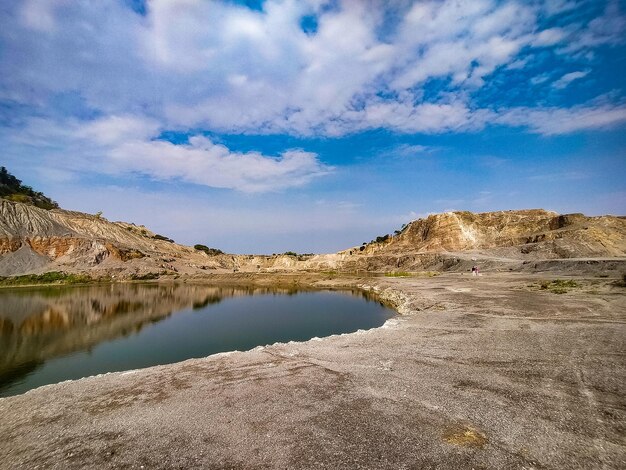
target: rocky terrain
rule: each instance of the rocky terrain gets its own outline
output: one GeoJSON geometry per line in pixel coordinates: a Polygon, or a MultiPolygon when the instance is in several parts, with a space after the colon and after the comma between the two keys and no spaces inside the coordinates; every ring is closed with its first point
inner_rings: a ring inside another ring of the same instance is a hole
{"type": "MultiPolygon", "coordinates": [[[[59,355],[90,348],[98,338],[113,338],[182,309],[280,284],[292,288],[355,288],[394,306],[400,315],[380,328],[297,343],[277,344],[177,363],[59,383],[0,400],[0,468],[554,468],[625,468],[625,344],[626,306],[622,276],[626,269],[626,218],[613,216],[591,217],[534,210],[483,213],[449,212],[410,222],[396,233],[331,255],[230,255],[180,245],[139,225],[108,221],[100,216],[36,206],[0,199],[0,276],[61,271],[111,279],[183,278],[185,282],[158,282],[147,297],[137,296],[134,282],[82,286],[82,295],[5,288],[0,304],[3,359],[16,358],[37,368],[43,352],[59,355]],[[102,301],[94,302],[89,296],[91,289],[107,289],[102,301]],[[481,267],[481,277],[463,275],[475,263],[481,267]],[[28,296],[28,313],[16,307],[20,296],[28,296]],[[429,270],[444,272],[434,277],[405,274],[429,270]],[[63,332],[60,343],[50,342],[50,329],[63,332]]],[[[0,376],[28,373],[14,370],[0,359],[0,376]]]]}
{"type": "Polygon", "coordinates": [[[138,278],[149,276],[203,275],[208,273],[243,272],[281,272],[304,271],[378,272],[435,270],[442,271],[465,271],[478,262],[483,268],[512,271],[539,270],[580,270],[582,265],[586,271],[595,266],[599,270],[619,273],[626,258],[626,218],[613,216],[587,217],[581,214],[562,215],[544,210],[505,211],[476,214],[469,212],[452,212],[437,214],[411,222],[395,235],[382,237],[376,241],[333,254],[317,255],[230,255],[209,253],[176,243],[164,236],[153,233],[145,227],[123,222],[111,222],[100,216],[58,209],[47,210],[22,203],[0,199],[0,276],[6,276],[57,271],[89,273],[93,277],[138,278]]]}
{"type": "MultiPolygon", "coordinates": [[[[626,369],[624,343],[626,312],[624,289],[609,279],[576,279],[577,286],[561,296],[539,286],[546,274],[490,273],[476,278],[458,273],[447,273],[431,278],[364,278],[306,279],[302,274],[290,276],[318,288],[354,287],[379,294],[379,298],[395,305],[401,316],[392,319],[382,328],[299,343],[278,344],[145,369],[114,373],[37,388],[21,395],[0,399],[0,468],[100,469],[105,468],[210,468],[221,469],[294,468],[329,469],[345,468],[506,469],[623,469],[626,462],[624,439],[626,369]]],[[[279,275],[248,275],[257,282],[274,282],[279,275]]]]}
{"type": "Polygon", "coordinates": [[[451,252],[473,250],[487,250],[491,253],[506,254],[513,257],[523,255],[533,254],[539,258],[558,258],[616,256],[624,255],[626,248],[626,219],[612,216],[594,217],[587,217],[582,214],[560,215],[554,212],[542,210],[520,210],[482,213],[477,214],[469,212],[450,212],[431,216],[411,222],[395,237],[389,239],[388,243],[376,244],[369,250],[374,253],[387,252],[394,253],[414,251],[423,252],[451,252]]]}
{"type": "Polygon", "coordinates": [[[122,222],[111,222],[100,216],[58,209],[46,210],[32,206],[0,199],[0,275],[12,275],[60,270],[71,272],[89,272],[102,275],[160,273],[175,273],[182,267],[191,272],[204,269],[230,268],[233,261],[225,262],[224,257],[210,256],[201,251],[169,241],[166,237],[153,233],[145,227],[122,222]]]}

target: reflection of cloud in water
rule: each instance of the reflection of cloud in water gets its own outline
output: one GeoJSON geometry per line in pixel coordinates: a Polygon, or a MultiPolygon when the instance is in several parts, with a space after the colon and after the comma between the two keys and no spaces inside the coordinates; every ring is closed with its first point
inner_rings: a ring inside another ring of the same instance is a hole
{"type": "Polygon", "coordinates": [[[197,310],[219,303],[224,298],[265,293],[285,293],[289,291],[265,288],[229,287],[216,287],[188,284],[113,284],[108,285],[77,287],[53,287],[6,289],[0,290],[0,389],[29,374],[46,360],[78,351],[89,350],[101,342],[138,333],[146,325],[160,321],[176,312],[191,308],[197,310]]]}

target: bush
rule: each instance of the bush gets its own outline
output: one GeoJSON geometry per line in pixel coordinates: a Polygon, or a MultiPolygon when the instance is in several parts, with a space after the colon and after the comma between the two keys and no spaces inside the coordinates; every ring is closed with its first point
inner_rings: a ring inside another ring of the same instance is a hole
{"type": "Polygon", "coordinates": [[[572,280],[565,280],[557,279],[552,281],[542,281],[539,286],[541,290],[547,290],[553,293],[558,294],[562,294],[567,293],[570,289],[579,287],[579,285],[576,281],[572,280]]]}
{"type": "Polygon", "coordinates": [[[165,236],[163,236],[159,234],[156,234],[151,238],[155,239],[165,241],[172,243],[174,243],[176,242],[172,239],[165,236]]]}
{"type": "Polygon", "coordinates": [[[216,255],[223,254],[223,251],[218,249],[212,248],[210,248],[204,245],[200,244],[196,244],[193,248],[199,251],[202,251],[209,255],[216,255]]]}
{"type": "Polygon", "coordinates": [[[24,194],[17,193],[9,195],[4,198],[11,201],[13,202],[28,203],[32,202],[31,201],[31,198],[24,194]]]}
{"type": "Polygon", "coordinates": [[[386,272],[385,275],[387,277],[408,277],[412,275],[408,272],[402,271],[398,271],[396,272],[386,272]]]}

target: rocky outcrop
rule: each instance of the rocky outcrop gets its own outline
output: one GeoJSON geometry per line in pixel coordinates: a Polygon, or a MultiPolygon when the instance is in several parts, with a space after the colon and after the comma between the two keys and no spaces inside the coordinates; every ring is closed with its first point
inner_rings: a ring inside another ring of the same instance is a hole
{"type": "Polygon", "coordinates": [[[59,270],[73,272],[94,271],[98,274],[129,276],[151,273],[193,273],[210,269],[232,269],[231,257],[209,256],[192,248],[165,240],[144,227],[122,222],[111,222],[100,216],[58,209],[46,210],[32,206],[0,199],[0,275],[11,275],[59,270]]]}
{"type": "Polygon", "coordinates": [[[482,251],[488,253],[518,257],[534,253],[541,258],[557,258],[622,256],[626,255],[626,219],[612,216],[587,217],[582,214],[561,215],[546,210],[521,210],[482,213],[460,212],[453,212],[431,215],[426,218],[414,221],[407,225],[402,232],[382,243],[372,243],[363,250],[364,254],[419,253],[451,253],[473,251],[482,251]]]}
{"type": "Polygon", "coordinates": [[[521,211],[494,212],[477,214],[469,212],[451,212],[434,215],[412,222],[399,236],[392,240],[391,247],[397,250],[415,247],[420,252],[447,251],[458,251],[518,245],[526,242],[529,235],[543,232],[548,229],[552,220],[557,217],[556,213],[540,210],[527,210],[521,211]]]}
{"type": "Polygon", "coordinates": [[[315,255],[279,255],[269,256],[210,254],[169,241],[144,227],[122,222],[111,222],[98,216],[58,209],[48,210],[0,199],[0,276],[51,271],[87,272],[117,277],[141,277],[146,274],[173,275],[183,274],[190,275],[230,272],[348,271],[353,272],[407,270],[467,270],[477,258],[483,267],[493,266],[501,269],[522,270],[536,265],[538,260],[611,257],[626,257],[626,218],[613,216],[587,217],[581,214],[562,215],[540,209],[481,213],[453,212],[437,214],[411,222],[398,234],[383,241],[349,249],[335,254],[315,255]]]}

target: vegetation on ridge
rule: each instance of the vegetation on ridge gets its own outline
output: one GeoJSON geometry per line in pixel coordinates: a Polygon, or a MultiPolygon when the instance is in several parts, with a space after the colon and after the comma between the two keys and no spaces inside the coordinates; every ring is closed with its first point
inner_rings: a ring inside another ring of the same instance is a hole
{"type": "Polygon", "coordinates": [[[0,169],[0,197],[14,202],[18,202],[36,206],[37,207],[48,210],[60,207],[57,203],[40,192],[35,191],[29,186],[22,185],[22,181],[13,176],[3,165],[0,169]]]}
{"type": "Polygon", "coordinates": [[[200,244],[196,244],[193,248],[199,251],[202,251],[209,255],[216,255],[223,254],[223,251],[214,248],[210,248],[204,245],[200,244]]]}
{"type": "Polygon", "coordinates": [[[0,277],[0,286],[21,286],[28,285],[51,284],[82,284],[92,282],[95,280],[86,274],[74,274],[56,271],[52,271],[41,274],[34,274],[6,277],[0,277]]]}

